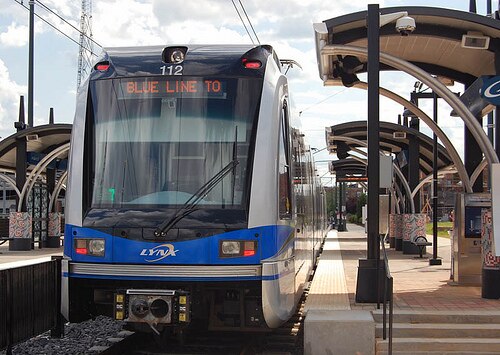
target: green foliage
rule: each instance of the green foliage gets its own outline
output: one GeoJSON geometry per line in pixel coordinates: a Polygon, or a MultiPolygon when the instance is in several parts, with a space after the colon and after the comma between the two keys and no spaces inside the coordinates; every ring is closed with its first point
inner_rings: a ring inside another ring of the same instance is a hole
{"type": "Polygon", "coordinates": [[[357,216],[359,221],[361,221],[362,217],[362,206],[364,206],[365,205],[367,200],[367,196],[365,193],[361,193],[358,200],[357,199],[356,214],[357,216]]]}
{"type": "Polygon", "coordinates": [[[327,208],[327,212],[328,216],[333,216],[335,212],[336,206],[335,207],[336,195],[336,188],[334,187],[326,187],[325,190],[326,194],[327,208]]]}
{"type": "MultiPolygon", "coordinates": [[[[442,237],[449,238],[448,230],[452,229],[453,227],[453,222],[438,222],[437,231],[438,237],[442,237]]],[[[433,235],[433,223],[431,222],[426,224],[426,234],[431,235],[433,235]]]]}

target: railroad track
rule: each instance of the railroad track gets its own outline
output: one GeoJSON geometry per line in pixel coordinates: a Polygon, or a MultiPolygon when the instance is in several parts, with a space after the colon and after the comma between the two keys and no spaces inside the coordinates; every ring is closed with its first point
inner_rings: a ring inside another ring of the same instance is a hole
{"type": "Polygon", "coordinates": [[[141,333],[129,333],[126,337],[99,353],[103,355],[158,355],[215,354],[255,355],[260,354],[273,355],[303,355],[303,313],[305,301],[307,297],[307,289],[302,296],[295,314],[285,324],[269,333],[249,333],[209,332],[189,334],[184,345],[180,345],[175,338],[165,341],[161,347],[151,334],[141,333]]]}
{"type": "MultiPolygon", "coordinates": [[[[303,355],[304,317],[304,308],[308,293],[310,284],[317,266],[317,260],[310,278],[298,304],[296,312],[285,324],[269,333],[243,333],[211,332],[191,334],[184,345],[179,345],[175,339],[170,343],[160,346],[154,340],[152,334],[134,333],[104,351],[100,355],[170,355],[221,354],[254,355],[264,354],[269,355],[303,355]]],[[[321,247],[319,255],[323,251],[321,247]]]]}

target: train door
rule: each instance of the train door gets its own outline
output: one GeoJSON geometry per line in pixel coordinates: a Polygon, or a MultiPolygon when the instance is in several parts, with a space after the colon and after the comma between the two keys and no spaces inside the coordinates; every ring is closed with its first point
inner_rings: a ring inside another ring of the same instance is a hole
{"type": "MultiPolygon", "coordinates": [[[[291,159],[289,116],[289,110],[286,99],[283,99],[282,108],[280,113],[278,159],[278,195],[279,199],[278,204],[279,220],[279,224],[283,224],[292,227],[291,232],[291,238],[295,233],[295,224],[293,220],[293,208],[291,172],[291,167],[290,163],[291,159]]],[[[280,287],[285,295],[286,308],[289,309],[293,308],[295,301],[296,286],[295,273],[297,269],[296,259],[293,254],[296,249],[292,244],[288,262],[284,262],[284,268],[283,272],[289,276],[280,281],[280,287]]]]}

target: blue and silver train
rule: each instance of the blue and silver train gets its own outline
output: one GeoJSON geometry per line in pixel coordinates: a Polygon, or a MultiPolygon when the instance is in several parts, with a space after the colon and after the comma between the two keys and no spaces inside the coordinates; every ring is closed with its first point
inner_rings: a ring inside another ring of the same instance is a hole
{"type": "Polygon", "coordinates": [[[316,175],[310,150],[298,128],[298,119],[292,112],[284,67],[271,46],[190,45],[186,46],[116,48],[105,50],[78,95],[70,151],[63,268],[62,312],[68,321],[77,322],[102,314],[122,320],[139,329],[152,329],[156,334],[168,328],[201,327],[212,330],[250,330],[276,328],[292,316],[309,276],[327,228],[325,195],[316,175]]]}

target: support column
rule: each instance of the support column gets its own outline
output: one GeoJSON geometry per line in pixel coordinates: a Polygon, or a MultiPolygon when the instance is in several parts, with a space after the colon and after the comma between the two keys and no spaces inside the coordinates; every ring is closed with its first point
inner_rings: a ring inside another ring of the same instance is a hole
{"type": "MultiPolygon", "coordinates": [[[[408,183],[412,192],[420,182],[420,156],[419,152],[420,150],[418,137],[414,135],[410,135],[409,139],[408,176],[408,183]]],[[[408,254],[410,255],[419,254],[419,249],[413,244],[411,239],[403,238],[402,247],[403,254],[408,254]]],[[[420,195],[418,192],[413,199],[415,207],[415,212],[416,214],[420,212],[420,195]]],[[[420,120],[416,117],[411,117],[410,127],[418,131],[419,131],[419,126],[420,120]]],[[[413,99],[416,103],[418,99],[414,98],[413,99]]],[[[415,95],[412,92],[412,97],[415,95]]]]}
{"type": "Polygon", "coordinates": [[[498,105],[495,110],[495,145],[494,145],[497,156],[499,156],[500,158],[500,123],[499,119],[500,115],[500,109],[498,105]]]}
{"type": "MultiPolygon", "coordinates": [[[[20,231],[21,227],[18,227],[28,220],[26,205],[24,201],[21,201],[21,214],[16,214],[15,211],[11,211],[9,218],[9,236],[11,235],[11,230],[17,232],[12,234],[15,238],[9,242],[9,250],[13,250],[17,251],[22,250],[30,250],[32,247],[32,241],[31,228],[20,231]],[[26,215],[21,215],[23,211],[26,215]],[[18,221],[24,221],[21,223],[18,221]]],[[[25,137],[16,138],[16,186],[21,192],[26,180],[27,154],[27,142],[25,137]]],[[[25,122],[24,96],[20,96],[19,120],[14,125],[18,133],[26,128],[25,122]]],[[[19,203],[19,197],[16,196],[16,208],[19,203]]],[[[29,220],[30,226],[32,222],[29,220]]]]}
{"type": "Polygon", "coordinates": [[[367,170],[368,176],[368,208],[367,259],[360,259],[358,270],[356,290],[356,302],[361,303],[372,303],[377,302],[379,286],[383,279],[378,275],[383,275],[384,269],[378,268],[379,236],[379,211],[380,169],[379,142],[379,98],[380,42],[379,30],[380,20],[379,4],[368,4],[368,10],[367,23],[368,27],[367,31],[368,47],[368,119],[367,128],[368,150],[368,166],[367,170]]]}
{"type": "MultiPolygon", "coordinates": [[[[467,172],[470,177],[480,163],[482,159],[482,152],[477,142],[467,127],[464,127],[464,164],[467,172]]],[[[474,183],[472,187],[474,192],[483,192],[483,172],[478,177],[474,183]]],[[[482,118],[478,118],[479,123],[482,125],[482,118]]]]}
{"type": "MultiPolygon", "coordinates": [[[[409,141],[409,146],[408,169],[408,182],[412,192],[420,182],[420,171],[419,148],[419,144],[418,137],[410,134],[409,141]]],[[[420,194],[418,193],[414,196],[415,213],[419,213],[421,204],[420,201],[420,194]]],[[[417,117],[412,117],[410,123],[410,127],[418,131],[419,131],[419,125],[420,121],[417,117]]]]}
{"type": "MultiPolygon", "coordinates": [[[[48,211],[47,214],[48,221],[45,223],[49,223],[47,228],[48,232],[46,240],[43,241],[43,247],[59,247],[59,243],[60,233],[55,235],[54,231],[60,230],[60,217],[58,213],[52,213],[52,211],[48,211]]],[[[56,169],[48,168],[46,170],[46,181],[48,196],[50,197],[54,193],[56,176],[56,169]]]]}
{"type": "MultiPolygon", "coordinates": [[[[441,265],[442,263],[441,259],[438,258],[438,235],[437,237],[438,229],[438,165],[438,143],[437,136],[434,132],[433,137],[433,185],[432,189],[433,215],[433,257],[429,261],[429,265],[441,265]]],[[[435,123],[437,124],[438,118],[438,98],[435,92],[433,92],[433,118],[435,123]]]]}
{"type": "MultiPolygon", "coordinates": [[[[494,257],[493,250],[491,250],[493,236],[492,219],[491,213],[487,213],[487,219],[483,212],[482,220],[483,224],[482,233],[482,257],[483,261],[482,270],[482,298],[495,299],[500,298],[500,257],[494,257]]],[[[497,156],[500,157],[500,106],[496,106],[494,117],[494,146],[497,156]]],[[[495,67],[496,75],[500,75],[500,49],[496,49],[495,54],[495,67]]],[[[487,1],[489,13],[491,13],[491,3],[487,1]]],[[[489,184],[491,188],[491,170],[490,172],[489,184]]],[[[488,134],[490,134],[490,130],[488,128],[488,134]]],[[[481,175],[481,182],[482,180],[482,173],[481,175]]]]}

